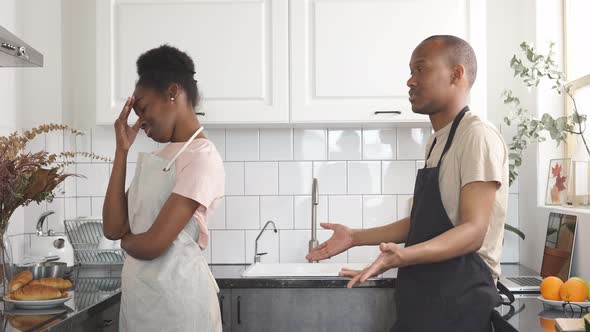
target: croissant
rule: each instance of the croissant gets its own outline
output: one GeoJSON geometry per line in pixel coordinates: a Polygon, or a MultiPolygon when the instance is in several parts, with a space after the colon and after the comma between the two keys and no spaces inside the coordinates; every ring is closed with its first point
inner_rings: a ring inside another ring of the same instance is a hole
{"type": "Polygon", "coordinates": [[[17,300],[24,300],[28,301],[33,300],[48,300],[60,298],[63,296],[60,290],[54,287],[42,285],[27,285],[19,289],[12,294],[12,297],[17,300]]]}
{"type": "Polygon", "coordinates": [[[60,290],[61,291],[65,291],[71,288],[72,284],[70,280],[65,279],[61,278],[45,278],[41,279],[30,281],[30,285],[42,285],[54,287],[60,290]]]}
{"type": "Polygon", "coordinates": [[[10,281],[9,284],[9,292],[13,292],[26,285],[30,282],[33,278],[32,272],[28,271],[22,271],[14,276],[10,281]]]}

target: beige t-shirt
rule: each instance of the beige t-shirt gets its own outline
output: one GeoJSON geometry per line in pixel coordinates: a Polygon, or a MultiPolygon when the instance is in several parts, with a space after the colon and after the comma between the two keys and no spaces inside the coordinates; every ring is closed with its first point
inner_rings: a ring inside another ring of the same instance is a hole
{"type": "MultiPolygon", "coordinates": [[[[502,137],[496,128],[490,123],[481,119],[472,112],[467,112],[458,126],[450,148],[443,158],[439,175],[439,183],[443,205],[453,225],[457,225],[460,219],[459,212],[460,189],[467,184],[478,181],[495,181],[499,184],[496,194],[489,226],[483,244],[478,253],[491,270],[495,279],[500,275],[500,260],[506,215],[509,183],[508,162],[508,150],[502,137]]],[[[426,147],[426,157],[435,138],[437,142],[430,157],[426,163],[427,167],[436,167],[448,137],[452,123],[449,124],[432,135],[426,147]]]]}

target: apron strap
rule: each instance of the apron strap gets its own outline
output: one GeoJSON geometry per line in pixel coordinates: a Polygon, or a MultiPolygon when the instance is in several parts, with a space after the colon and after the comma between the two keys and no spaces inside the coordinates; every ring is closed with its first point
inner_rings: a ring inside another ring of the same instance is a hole
{"type": "Polygon", "coordinates": [[[508,302],[504,302],[501,304],[505,304],[507,305],[512,304],[515,300],[515,298],[512,292],[504,285],[499,281],[497,281],[497,287],[501,295],[505,295],[508,299],[508,302]]]}
{"type": "Polygon", "coordinates": [[[469,107],[465,106],[457,115],[453,121],[449,134],[449,135],[440,158],[437,165],[440,168],[441,163],[444,156],[447,152],[449,149],[454,138],[457,128],[460,122],[464,116],[467,111],[469,111],[469,107]]]}
{"type": "Polygon", "coordinates": [[[179,156],[188,146],[196,137],[196,136],[205,129],[202,125],[189,139],[173,157],[163,170],[164,172],[168,172],[169,171],[171,166],[174,162],[179,156]]]}

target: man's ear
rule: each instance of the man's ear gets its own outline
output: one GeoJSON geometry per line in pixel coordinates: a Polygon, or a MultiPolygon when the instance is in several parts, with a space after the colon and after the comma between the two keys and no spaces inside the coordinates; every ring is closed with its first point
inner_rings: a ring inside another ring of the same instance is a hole
{"type": "Polygon", "coordinates": [[[465,67],[462,65],[459,64],[454,66],[453,71],[451,77],[451,83],[456,83],[463,79],[465,74],[465,67]]]}

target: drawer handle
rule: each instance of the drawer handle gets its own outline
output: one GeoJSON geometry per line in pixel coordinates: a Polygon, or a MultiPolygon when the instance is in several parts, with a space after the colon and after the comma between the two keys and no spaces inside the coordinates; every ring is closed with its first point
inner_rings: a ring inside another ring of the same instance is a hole
{"type": "Polygon", "coordinates": [[[374,113],[375,115],[380,114],[401,114],[401,111],[375,111],[374,113]]]}
{"type": "Polygon", "coordinates": [[[223,312],[224,312],[223,308],[224,300],[224,296],[221,296],[220,299],[220,305],[221,321],[223,326],[224,322],[224,317],[223,312]]]}
{"type": "Polygon", "coordinates": [[[201,116],[205,116],[205,112],[195,112],[195,114],[201,116]]]}
{"type": "Polygon", "coordinates": [[[237,299],[237,323],[240,324],[241,324],[241,296],[238,296],[237,299]]]}

